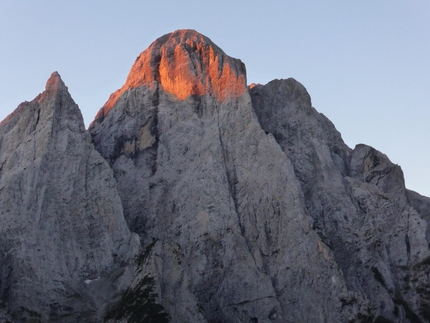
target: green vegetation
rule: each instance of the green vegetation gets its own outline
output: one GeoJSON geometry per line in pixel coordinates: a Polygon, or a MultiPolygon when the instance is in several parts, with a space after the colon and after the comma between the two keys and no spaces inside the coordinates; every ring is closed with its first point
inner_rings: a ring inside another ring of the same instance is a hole
{"type": "Polygon", "coordinates": [[[144,252],[140,254],[135,257],[135,262],[138,267],[143,267],[141,266],[145,263],[149,256],[152,250],[156,243],[157,243],[158,239],[154,239],[153,242],[146,247],[144,252]]]}
{"type": "MultiPolygon", "coordinates": [[[[156,303],[158,295],[155,291],[155,279],[146,274],[133,288],[129,287],[123,294],[119,303],[110,310],[105,317],[104,321],[113,320],[125,320],[129,323],[168,323],[170,319],[163,306],[156,303]]],[[[135,263],[139,268],[135,277],[140,273],[151,252],[157,241],[155,239],[151,244],[146,247],[144,252],[138,255],[135,259],[135,263]]]]}
{"type": "Polygon", "coordinates": [[[111,319],[119,320],[126,319],[128,323],[169,323],[169,317],[161,305],[156,303],[156,299],[158,295],[154,292],[155,280],[147,275],[132,289],[128,288],[123,295],[119,303],[109,312],[105,318],[105,322],[111,319]]]}
{"type": "MultiPolygon", "coordinates": [[[[13,321],[19,321],[33,323],[38,323],[42,321],[42,315],[35,311],[21,306],[18,310],[11,313],[11,317],[13,318],[13,321]]],[[[8,323],[8,321],[5,322],[8,323]]]]}

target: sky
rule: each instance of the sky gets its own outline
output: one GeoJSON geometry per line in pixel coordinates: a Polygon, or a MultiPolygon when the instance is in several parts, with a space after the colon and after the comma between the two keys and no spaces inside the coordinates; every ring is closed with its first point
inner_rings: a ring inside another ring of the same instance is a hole
{"type": "Polygon", "coordinates": [[[151,1],[116,1],[0,0],[0,121],[24,101],[30,101],[44,90],[45,84],[51,73],[57,70],[82,111],[87,127],[112,92],[122,86],[136,57],[160,36],[178,29],[192,28],[208,37],[229,55],[242,60],[246,64],[248,84],[257,83],[265,84],[271,80],[292,77],[303,84],[310,94],[313,106],[332,121],[349,147],[362,143],[372,146],[388,156],[392,162],[401,166],[404,173],[407,187],[426,196],[430,196],[430,130],[428,126],[430,119],[430,0],[323,0],[254,0],[182,1],[165,0],[151,1]]]}

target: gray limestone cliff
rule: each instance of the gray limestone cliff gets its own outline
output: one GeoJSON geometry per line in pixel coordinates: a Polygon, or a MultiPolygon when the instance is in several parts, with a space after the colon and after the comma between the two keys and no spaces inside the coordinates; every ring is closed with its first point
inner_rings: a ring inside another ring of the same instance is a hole
{"type": "Polygon", "coordinates": [[[161,38],[140,55],[128,78],[134,80],[143,75],[146,84],[120,89],[121,94],[111,106],[108,112],[94,121],[90,128],[95,146],[112,165],[124,206],[125,216],[132,230],[140,234],[145,246],[155,241],[152,257],[145,270],[156,280],[160,301],[175,322],[262,322],[317,321],[323,318],[333,322],[344,320],[342,297],[349,297],[343,277],[329,249],[312,228],[312,219],[306,212],[292,163],[282,151],[273,136],[264,132],[258,123],[244,79],[245,75],[243,64],[225,54],[208,39],[192,31],[179,31],[161,38]],[[225,72],[233,71],[231,77],[235,90],[220,98],[216,85],[222,82],[225,72]],[[207,62],[206,70],[215,70],[212,77],[204,79],[185,78],[200,74],[202,62],[207,62]],[[165,85],[181,77],[184,84],[178,91],[167,90],[165,85]],[[151,61],[151,57],[158,57],[147,69],[133,75],[142,62],[151,61]],[[173,72],[178,64],[191,70],[180,77],[173,72]],[[205,92],[192,93],[202,82],[205,86],[205,92]],[[163,73],[170,75],[173,79],[159,77],[163,73]]]}
{"type": "Polygon", "coordinates": [[[362,291],[374,305],[376,322],[420,322],[429,321],[429,258],[429,242],[426,237],[429,215],[427,199],[405,189],[402,171],[399,166],[392,164],[385,155],[366,145],[357,145],[353,151],[346,146],[330,121],[312,107],[309,95],[303,86],[293,79],[273,81],[264,86],[255,86],[251,90],[254,108],[264,130],[273,134],[283,151],[291,160],[304,197],[307,212],[314,220],[315,228],[321,238],[331,249],[350,291],[362,291]]]}
{"type": "Polygon", "coordinates": [[[159,38],[137,58],[123,87],[113,93],[86,132],[79,111],[58,75],[53,74],[44,93],[31,102],[24,103],[0,125],[0,321],[33,322],[249,322],[430,322],[430,262],[429,239],[430,199],[406,189],[401,168],[379,151],[362,144],[349,149],[331,122],[312,107],[310,97],[303,85],[293,79],[275,80],[265,85],[246,86],[246,71],[243,62],[227,55],[208,38],[192,30],[180,30],[159,38]]]}
{"type": "Polygon", "coordinates": [[[121,201],[117,193],[116,182],[107,163],[94,148],[86,131],[80,111],[70,96],[58,73],[53,73],[46,85],[46,90],[32,101],[23,103],[0,124],[0,296],[14,322],[76,322],[97,316],[99,299],[93,293],[88,282],[106,276],[127,263],[139,246],[139,242],[130,232],[124,220],[121,201]]]}

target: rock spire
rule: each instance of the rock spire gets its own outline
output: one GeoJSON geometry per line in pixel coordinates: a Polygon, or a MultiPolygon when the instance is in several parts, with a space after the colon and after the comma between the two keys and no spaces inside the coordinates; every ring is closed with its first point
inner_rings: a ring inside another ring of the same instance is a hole
{"type": "Polygon", "coordinates": [[[98,321],[100,308],[97,304],[99,298],[85,281],[107,278],[111,272],[126,264],[137,251],[140,242],[130,232],[124,220],[121,200],[118,195],[112,171],[109,166],[92,145],[79,109],[71,97],[59,74],[54,72],[46,83],[46,90],[32,101],[23,103],[0,126],[0,299],[5,302],[14,322],[48,322],[61,320],[61,322],[98,321]]]}

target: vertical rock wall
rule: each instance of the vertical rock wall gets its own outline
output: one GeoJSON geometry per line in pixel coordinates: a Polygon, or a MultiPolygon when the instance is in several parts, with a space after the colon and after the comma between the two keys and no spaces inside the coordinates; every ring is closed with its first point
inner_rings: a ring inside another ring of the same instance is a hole
{"type": "MultiPolygon", "coordinates": [[[[385,322],[419,322],[429,320],[427,295],[430,281],[424,278],[429,269],[427,262],[429,255],[428,242],[426,238],[427,225],[425,207],[421,207],[418,214],[413,198],[407,198],[402,171],[399,166],[392,164],[385,155],[366,145],[358,145],[352,151],[346,146],[330,121],[312,108],[309,96],[304,87],[293,79],[273,81],[264,86],[254,86],[251,91],[254,107],[263,129],[268,132],[273,133],[282,149],[292,162],[305,199],[306,210],[314,219],[317,232],[321,238],[332,250],[345,278],[349,290],[364,292],[371,301],[376,311],[376,317],[385,322]]],[[[426,205],[424,201],[419,205],[426,205]]]]}
{"type": "MultiPolygon", "coordinates": [[[[229,96],[220,98],[214,84],[219,84],[229,66],[242,66],[239,62],[226,55],[208,39],[189,31],[181,31],[162,37],[141,54],[127,79],[137,80],[143,72],[135,66],[145,62],[156,62],[145,69],[145,75],[155,75],[154,79],[124,90],[114,103],[110,98],[108,113],[103,109],[89,128],[96,148],[109,161],[114,171],[125,210],[125,216],[132,230],[139,233],[145,246],[156,241],[148,272],[157,280],[159,299],[174,321],[236,321],[251,322],[342,321],[354,318],[361,311],[367,314],[368,308],[351,307],[341,300],[352,298],[329,248],[313,230],[313,219],[308,215],[292,163],[271,134],[265,133],[261,128],[255,115],[247,88],[223,91],[229,96]],[[182,96],[164,85],[178,80],[176,87],[188,88],[196,80],[186,76],[199,74],[200,70],[215,70],[194,85],[205,84],[205,91],[182,96]],[[188,69],[183,74],[167,73],[172,79],[157,79],[162,67],[156,61],[168,61],[170,65],[188,69]],[[176,53],[186,51],[188,60],[178,61],[176,53]],[[158,54],[162,53],[158,60],[150,60],[158,54]]],[[[234,69],[233,81],[245,78],[244,69],[234,69]]]]}
{"type": "Polygon", "coordinates": [[[0,295],[15,321],[38,322],[56,321],[73,322],[94,318],[99,309],[92,302],[91,292],[85,280],[95,280],[124,265],[137,250],[139,242],[131,234],[124,221],[121,202],[112,172],[107,163],[93,147],[88,133],[85,129],[79,109],[73,101],[59,75],[55,72],[47,82],[46,90],[33,101],[21,104],[0,126],[0,295]]]}

